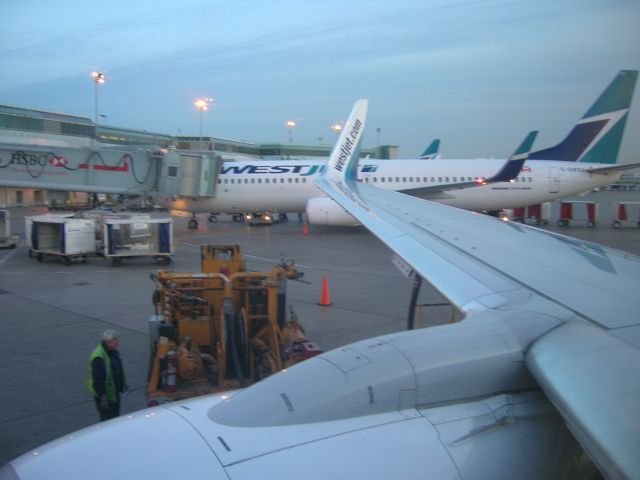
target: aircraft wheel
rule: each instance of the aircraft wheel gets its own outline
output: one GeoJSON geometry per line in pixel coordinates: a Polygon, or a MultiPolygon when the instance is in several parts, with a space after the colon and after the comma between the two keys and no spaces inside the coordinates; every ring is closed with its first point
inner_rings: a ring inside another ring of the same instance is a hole
{"type": "Polygon", "coordinates": [[[211,223],[217,222],[217,218],[216,215],[210,214],[208,217],[209,222],[213,222],[211,223]]]}
{"type": "Polygon", "coordinates": [[[33,250],[31,248],[28,250],[28,254],[29,258],[33,258],[33,250]]]}
{"type": "Polygon", "coordinates": [[[612,225],[613,227],[613,228],[617,229],[621,227],[621,223],[620,222],[616,220],[617,221],[614,221],[612,225]]]}
{"type": "Polygon", "coordinates": [[[111,259],[111,262],[112,266],[116,267],[121,265],[122,261],[122,259],[118,257],[115,257],[111,259]]]}
{"type": "Polygon", "coordinates": [[[62,257],[62,262],[65,266],[69,266],[72,264],[72,260],[71,257],[65,255],[65,256],[62,257]]]}
{"type": "Polygon", "coordinates": [[[44,257],[45,256],[41,253],[37,253],[36,255],[36,259],[38,262],[42,262],[44,257]]]}
{"type": "Polygon", "coordinates": [[[595,222],[590,220],[589,222],[588,220],[587,227],[590,228],[594,228],[595,226],[595,222]]]}
{"type": "Polygon", "coordinates": [[[188,224],[188,228],[191,229],[197,229],[198,227],[198,220],[194,218],[193,218],[189,220],[188,224]]]}

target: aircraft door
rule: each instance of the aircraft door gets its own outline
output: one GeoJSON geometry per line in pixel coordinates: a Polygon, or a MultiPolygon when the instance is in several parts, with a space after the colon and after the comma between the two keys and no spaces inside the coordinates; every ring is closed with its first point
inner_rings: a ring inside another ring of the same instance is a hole
{"type": "Polygon", "coordinates": [[[558,193],[559,191],[560,184],[559,169],[556,167],[549,167],[549,193],[558,193]]]}

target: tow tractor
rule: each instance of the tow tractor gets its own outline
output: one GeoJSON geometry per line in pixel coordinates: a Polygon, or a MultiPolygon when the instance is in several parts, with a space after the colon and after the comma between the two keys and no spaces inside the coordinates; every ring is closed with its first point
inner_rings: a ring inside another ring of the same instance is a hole
{"type": "Polygon", "coordinates": [[[309,341],[292,308],[286,309],[286,285],[288,279],[300,279],[303,274],[297,270],[292,260],[284,261],[265,272],[248,272],[239,245],[201,245],[202,273],[172,273],[163,270],[151,275],[156,287],[153,297],[156,313],[150,318],[151,360],[146,402],[151,406],[201,395],[246,387],[270,375],[322,352],[316,344],[309,341]]]}

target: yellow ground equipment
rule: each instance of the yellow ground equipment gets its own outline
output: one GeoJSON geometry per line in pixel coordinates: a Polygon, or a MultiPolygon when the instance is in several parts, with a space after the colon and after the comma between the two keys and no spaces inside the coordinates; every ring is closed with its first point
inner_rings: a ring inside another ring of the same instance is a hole
{"type": "Polygon", "coordinates": [[[151,276],[156,285],[153,299],[157,314],[150,318],[150,336],[152,344],[152,357],[147,394],[148,405],[247,386],[267,376],[321,352],[317,345],[307,340],[292,308],[286,316],[286,283],[288,279],[298,279],[303,275],[296,270],[293,261],[284,262],[265,272],[248,272],[239,245],[202,245],[201,250],[202,273],[173,273],[161,271],[151,276]]]}

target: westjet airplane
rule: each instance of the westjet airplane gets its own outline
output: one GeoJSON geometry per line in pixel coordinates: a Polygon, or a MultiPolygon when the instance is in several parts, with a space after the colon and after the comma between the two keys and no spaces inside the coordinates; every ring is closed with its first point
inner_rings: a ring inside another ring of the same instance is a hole
{"type": "MultiPolygon", "coordinates": [[[[509,223],[358,182],[358,151],[365,125],[366,101],[359,101],[347,121],[324,174],[316,177],[316,184],[399,255],[422,278],[426,279],[466,316],[458,323],[390,334],[354,343],[312,358],[242,390],[171,403],[133,413],[77,432],[26,453],[0,469],[0,480],[151,478],[155,479],[198,478],[238,480],[283,478],[302,471],[305,479],[440,479],[463,480],[500,479],[598,478],[596,467],[609,479],[640,479],[640,325],[637,314],[639,307],[640,257],[523,225],[509,223]],[[168,451],[171,462],[157,459],[168,451]],[[105,456],[114,460],[105,468],[105,456]]],[[[534,137],[531,133],[511,158],[525,159],[534,137]]]]}
{"type": "MultiPolygon", "coordinates": [[[[394,160],[360,160],[359,171],[360,181],[385,189],[398,191],[448,205],[475,211],[496,211],[536,204],[584,192],[607,185],[619,179],[623,171],[640,165],[616,165],[617,158],[638,74],[632,70],[624,70],[619,73],[563,141],[553,147],[532,153],[519,172],[513,178],[505,178],[496,174],[505,166],[505,160],[496,159],[394,160]]],[[[358,225],[357,221],[315,186],[314,181],[321,173],[325,164],[325,160],[307,161],[225,162],[219,174],[216,198],[173,199],[168,197],[155,200],[171,209],[194,212],[221,212],[226,213],[306,211],[309,224],[338,225],[358,225]]],[[[190,226],[195,228],[198,222],[193,218],[190,226]]]]}

